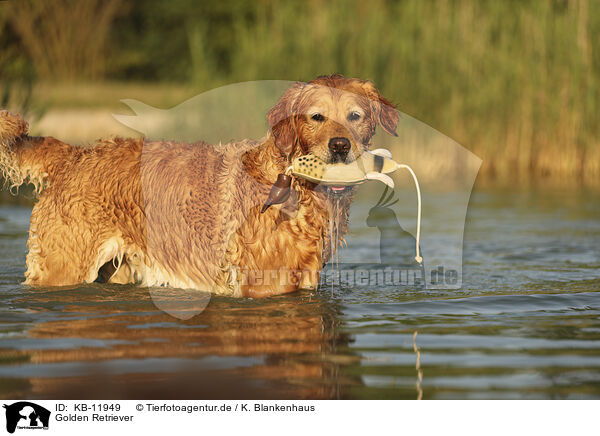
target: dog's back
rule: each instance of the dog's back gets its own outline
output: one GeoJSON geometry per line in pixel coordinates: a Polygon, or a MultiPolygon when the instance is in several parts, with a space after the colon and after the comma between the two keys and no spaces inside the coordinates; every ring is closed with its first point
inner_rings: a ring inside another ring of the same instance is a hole
{"type": "Polygon", "coordinates": [[[3,111],[0,115],[0,169],[11,186],[17,186],[28,181],[36,186],[39,198],[32,213],[27,261],[26,284],[63,285],[94,281],[99,277],[112,282],[214,290],[215,282],[221,276],[219,293],[234,293],[225,261],[227,244],[253,207],[258,207],[269,189],[246,174],[241,158],[243,153],[258,144],[248,141],[217,147],[202,143],[195,144],[118,138],[100,141],[88,148],[70,146],[53,138],[32,138],[27,135],[27,122],[3,111]]]}

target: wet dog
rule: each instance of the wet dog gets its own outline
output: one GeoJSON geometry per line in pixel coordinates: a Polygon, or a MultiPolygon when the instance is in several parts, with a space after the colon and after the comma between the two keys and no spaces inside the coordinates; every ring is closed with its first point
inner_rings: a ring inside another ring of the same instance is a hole
{"type": "Polygon", "coordinates": [[[244,141],[215,146],[207,144],[117,138],[99,141],[90,148],[76,147],[50,137],[30,137],[24,119],[6,112],[0,113],[0,169],[10,187],[32,182],[39,196],[31,215],[25,284],[36,286],[58,286],[97,281],[198,289],[224,295],[262,297],[318,287],[320,272],[347,229],[348,213],[354,187],[322,187],[301,179],[292,181],[292,194],[285,203],[260,211],[273,184],[296,156],[312,153],[327,163],[350,162],[368,148],[378,125],[394,136],[399,114],[371,82],[334,75],[292,85],[267,115],[270,130],[261,141],[244,141]]]}

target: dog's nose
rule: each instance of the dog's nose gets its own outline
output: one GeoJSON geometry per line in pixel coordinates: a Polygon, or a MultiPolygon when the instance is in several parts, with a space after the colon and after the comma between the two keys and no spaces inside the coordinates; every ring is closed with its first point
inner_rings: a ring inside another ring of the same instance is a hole
{"type": "Polygon", "coordinates": [[[335,137],[331,138],[328,145],[333,158],[334,162],[338,161],[343,162],[346,158],[350,150],[351,145],[349,139],[342,137],[335,137]]]}

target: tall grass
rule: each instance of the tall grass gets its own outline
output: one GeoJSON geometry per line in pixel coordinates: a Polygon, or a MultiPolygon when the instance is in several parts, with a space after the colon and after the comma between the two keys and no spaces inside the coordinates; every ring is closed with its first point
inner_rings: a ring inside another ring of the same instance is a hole
{"type": "Polygon", "coordinates": [[[54,79],[67,80],[78,78],[99,78],[105,69],[105,49],[106,39],[112,23],[122,5],[122,0],[57,0],[51,1],[29,0],[5,3],[2,9],[3,20],[7,19],[20,39],[22,46],[33,61],[35,68],[40,75],[54,79]]]}
{"type": "MultiPolygon", "coordinates": [[[[160,69],[169,81],[187,74],[188,83],[205,90],[231,82],[266,79],[307,80],[318,75],[339,72],[345,75],[370,79],[403,111],[423,121],[454,139],[483,158],[483,175],[521,180],[537,175],[554,179],[572,178],[588,181],[600,180],[600,4],[595,0],[505,0],[499,1],[431,0],[335,0],[324,2],[315,0],[223,2],[214,18],[207,9],[187,0],[176,0],[169,4],[169,32],[161,37],[175,45],[177,33],[183,35],[184,48],[159,62],[179,66],[171,69],[160,69]],[[179,29],[173,29],[177,14],[181,15],[179,29]]],[[[155,53],[133,46],[121,48],[121,42],[109,37],[111,54],[122,58],[128,52],[141,63],[144,58],[157,62],[155,53]]],[[[155,16],[147,32],[160,32],[155,16]]],[[[110,5],[111,1],[95,4],[110,5]]]]}
{"type": "Polygon", "coordinates": [[[484,159],[483,173],[492,176],[523,178],[530,175],[600,179],[600,2],[584,0],[574,1],[496,1],[444,0],[434,1],[412,0],[392,2],[382,0],[321,2],[311,0],[283,5],[265,1],[258,5],[255,23],[240,19],[236,24],[237,44],[232,50],[231,80],[246,80],[252,78],[310,78],[318,74],[334,72],[371,79],[406,112],[422,120],[463,144],[484,159]]]}

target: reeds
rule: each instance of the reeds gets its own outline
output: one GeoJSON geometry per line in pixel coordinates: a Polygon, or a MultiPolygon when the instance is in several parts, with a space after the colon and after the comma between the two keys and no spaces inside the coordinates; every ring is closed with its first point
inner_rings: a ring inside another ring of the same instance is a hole
{"type": "Polygon", "coordinates": [[[99,78],[105,71],[106,52],[105,46],[112,22],[123,4],[122,0],[57,0],[53,1],[24,0],[5,4],[1,13],[9,22],[12,28],[18,35],[24,49],[34,61],[34,67],[40,76],[60,80],[70,80],[78,78],[99,78]]]}
{"type": "Polygon", "coordinates": [[[238,46],[232,48],[231,80],[246,80],[250,78],[310,78],[318,74],[340,72],[350,76],[370,78],[398,105],[399,110],[414,116],[459,142],[483,159],[482,173],[491,178],[525,179],[534,176],[592,181],[600,179],[600,3],[586,0],[559,1],[555,0],[481,2],[464,0],[445,0],[433,1],[411,0],[396,2],[374,1],[293,2],[283,6],[269,2],[259,3],[256,22],[239,21],[237,28],[238,46]]]}
{"type": "MultiPolygon", "coordinates": [[[[179,55],[188,59],[189,83],[202,91],[233,82],[268,79],[307,80],[321,74],[341,73],[347,76],[371,79],[387,97],[398,104],[398,109],[417,118],[460,143],[483,159],[482,175],[490,179],[515,180],[575,180],[592,184],[600,178],[600,2],[587,0],[474,1],[470,0],[374,0],[367,2],[356,0],[298,0],[283,2],[262,0],[229,5],[230,11],[219,25],[227,27],[227,45],[210,29],[211,17],[182,13],[180,30],[189,42],[179,55]]],[[[71,47],[81,53],[80,68],[90,67],[84,76],[91,77],[102,73],[103,42],[89,52],[77,45],[71,47]]],[[[100,29],[103,41],[112,40],[108,52],[123,58],[119,42],[107,37],[108,23],[100,29]]],[[[39,54],[39,70],[52,68],[51,51],[39,54]]],[[[114,16],[118,2],[114,0],[94,4],[99,11],[104,7],[114,16]]],[[[66,62],[64,72],[56,71],[56,77],[76,70],[66,62]]],[[[136,56],[149,57],[154,53],[136,53],[133,47],[125,47],[136,56]]],[[[45,51],[31,43],[29,50],[33,53],[45,51]]],[[[52,23],[28,30],[39,33],[52,23]]],[[[27,41],[27,30],[22,30],[23,42],[27,41]]],[[[122,96],[143,99],[142,94],[122,96]]],[[[65,54],[64,59],[78,58],[65,54]]],[[[107,71],[120,77],[118,71],[107,71]]]]}

